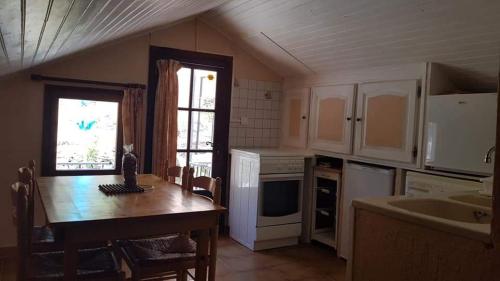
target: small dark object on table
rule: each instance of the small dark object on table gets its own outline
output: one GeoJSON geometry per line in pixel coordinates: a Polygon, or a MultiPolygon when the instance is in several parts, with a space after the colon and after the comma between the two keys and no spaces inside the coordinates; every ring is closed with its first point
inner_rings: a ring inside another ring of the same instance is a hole
{"type": "Polygon", "coordinates": [[[132,188],[131,187],[127,187],[123,184],[102,184],[104,185],[99,185],[99,190],[106,194],[107,195],[113,195],[127,193],[137,193],[144,192],[144,188],[140,187],[141,186],[136,186],[132,188]]]}

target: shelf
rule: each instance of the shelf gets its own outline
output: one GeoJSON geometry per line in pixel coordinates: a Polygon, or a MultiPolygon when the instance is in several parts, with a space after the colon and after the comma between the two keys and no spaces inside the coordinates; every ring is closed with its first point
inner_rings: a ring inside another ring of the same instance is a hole
{"type": "Polygon", "coordinates": [[[330,231],[328,232],[313,233],[312,235],[312,239],[329,246],[336,248],[336,244],[335,233],[332,231],[330,231]]]}

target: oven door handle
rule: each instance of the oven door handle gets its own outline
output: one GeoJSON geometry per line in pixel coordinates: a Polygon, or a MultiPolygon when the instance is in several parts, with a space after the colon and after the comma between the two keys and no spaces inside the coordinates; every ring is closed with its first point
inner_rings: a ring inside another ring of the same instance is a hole
{"type": "Polygon", "coordinates": [[[304,174],[302,173],[295,173],[293,174],[271,174],[259,175],[260,180],[263,181],[268,181],[287,180],[301,180],[304,178],[304,174]]]}

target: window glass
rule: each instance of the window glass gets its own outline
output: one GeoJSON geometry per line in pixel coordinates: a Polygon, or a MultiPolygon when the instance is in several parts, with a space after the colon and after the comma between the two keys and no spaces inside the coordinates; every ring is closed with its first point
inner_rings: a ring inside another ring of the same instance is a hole
{"type": "Polygon", "coordinates": [[[56,170],[60,171],[65,170],[112,170],[116,168],[116,159],[117,143],[119,102],[113,102],[97,101],[89,100],[59,98],[58,103],[57,132],[56,163],[56,170]]]}

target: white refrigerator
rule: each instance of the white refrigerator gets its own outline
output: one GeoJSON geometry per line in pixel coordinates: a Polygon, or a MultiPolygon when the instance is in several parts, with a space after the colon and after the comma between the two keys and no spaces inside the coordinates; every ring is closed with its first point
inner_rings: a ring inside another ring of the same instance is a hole
{"type": "Polygon", "coordinates": [[[350,259],[352,250],[352,231],[354,211],[352,205],[352,200],[357,198],[382,197],[393,195],[394,189],[394,183],[395,173],[394,169],[376,166],[363,165],[355,163],[348,163],[344,170],[344,182],[342,188],[342,212],[340,232],[340,245],[338,253],[339,256],[348,260],[350,259]]]}

